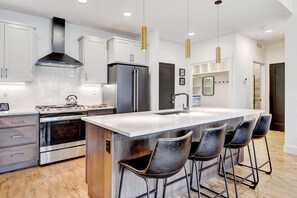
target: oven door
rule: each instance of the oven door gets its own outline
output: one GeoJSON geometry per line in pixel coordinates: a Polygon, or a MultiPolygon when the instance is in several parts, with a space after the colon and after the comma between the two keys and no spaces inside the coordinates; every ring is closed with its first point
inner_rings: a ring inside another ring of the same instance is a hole
{"type": "Polygon", "coordinates": [[[40,118],[40,151],[42,152],[65,148],[70,147],[78,146],[84,144],[85,144],[85,122],[80,119],[87,115],[74,115],[72,116],[50,117],[44,118],[40,118]]]}

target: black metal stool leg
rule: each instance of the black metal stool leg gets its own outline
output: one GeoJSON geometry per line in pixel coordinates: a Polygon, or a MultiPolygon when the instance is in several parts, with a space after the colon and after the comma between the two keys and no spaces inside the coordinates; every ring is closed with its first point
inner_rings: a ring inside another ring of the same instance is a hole
{"type": "Polygon", "coordinates": [[[224,162],[221,153],[220,155],[220,164],[222,165],[222,169],[224,176],[224,181],[226,189],[227,197],[229,198],[230,196],[229,197],[229,192],[228,187],[226,174],[224,162]]]}
{"type": "Polygon", "coordinates": [[[270,155],[268,144],[266,136],[265,136],[264,140],[265,138],[265,140],[267,152],[269,165],[270,169],[270,171],[265,171],[265,173],[270,175],[272,172],[272,167],[270,155]]]}
{"type": "Polygon", "coordinates": [[[187,187],[188,194],[189,198],[190,198],[190,191],[188,179],[188,176],[186,168],[184,166],[185,176],[187,187]]]}
{"type": "Polygon", "coordinates": [[[194,162],[195,164],[196,177],[197,183],[197,188],[198,198],[202,197],[201,196],[200,189],[200,180],[199,175],[201,174],[198,174],[198,167],[196,163],[197,162],[194,162]]]}
{"type": "Polygon", "coordinates": [[[147,198],[149,198],[150,191],[149,186],[148,180],[145,178],[143,178],[146,183],[147,193],[147,198]]]}
{"type": "Polygon", "coordinates": [[[120,177],[120,183],[118,197],[119,198],[121,197],[122,184],[124,175],[124,166],[122,166],[121,169],[121,177],[120,175],[121,179],[120,177]]]}
{"type": "Polygon", "coordinates": [[[231,157],[231,164],[233,176],[234,178],[233,177],[234,183],[234,185],[236,198],[238,198],[237,185],[236,177],[234,165],[233,157],[233,153],[231,149],[229,148],[230,153],[231,157]]]}
{"type": "Polygon", "coordinates": [[[161,197],[165,198],[166,191],[167,181],[167,177],[164,181],[163,192],[163,196],[161,197]]]}
{"type": "Polygon", "coordinates": [[[252,138],[252,143],[254,155],[255,164],[256,174],[256,180],[257,178],[255,185],[256,186],[258,184],[259,180],[259,171],[257,159],[256,155],[256,151],[254,141],[252,138]]]}
{"type": "Polygon", "coordinates": [[[253,186],[249,186],[250,188],[255,189],[256,185],[257,185],[254,171],[253,163],[250,150],[250,146],[248,145],[247,144],[249,156],[250,162],[252,173],[253,179],[253,183],[254,185],[253,186]]]}
{"type": "Polygon", "coordinates": [[[156,179],[155,193],[155,198],[157,198],[158,188],[158,179],[156,179]]]}
{"type": "Polygon", "coordinates": [[[191,167],[190,183],[190,187],[192,188],[193,179],[194,169],[194,161],[191,161],[192,166],[191,167]]]}

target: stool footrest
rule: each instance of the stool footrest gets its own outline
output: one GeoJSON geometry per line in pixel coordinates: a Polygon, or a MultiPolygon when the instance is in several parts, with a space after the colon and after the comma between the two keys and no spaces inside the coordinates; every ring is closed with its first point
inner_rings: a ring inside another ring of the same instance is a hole
{"type": "MultiPolygon", "coordinates": [[[[228,198],[227,197],[223,195],[226,191],[227,193],[227,189],[223,190],[225,191],[217,192],[205,186],[201,185],[200,186],[200,187],[209,191],[217,195],[213,198],[217,197],[219,197],[219,196],[224,198],[228,198]]],[[[209,198],[212,198],[212,197],[202,192],[200,192],[201,194],[209,198]]],[[[195,192],[198,192],[198,190],[192,187],[190,189],[195,192]]]]}

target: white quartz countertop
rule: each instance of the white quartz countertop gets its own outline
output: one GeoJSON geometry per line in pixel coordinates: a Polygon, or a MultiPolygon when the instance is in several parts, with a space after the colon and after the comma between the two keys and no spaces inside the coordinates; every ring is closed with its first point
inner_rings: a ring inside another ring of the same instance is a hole
{"type": "Polygon", "coordinates": [[[82,120],[118,133],[130,137],[134,137],[151,134],[164,131],[182,128],[187,127],[229,119],[246,116],[249,116],[265,112],[263,110],[243,109],[214,108],[198,107],[196,108],[192,108],[189,113],[174,114],[166,115],[159,115],[154,113],[160,113],[164,112],[177,111],[175,110],[169,110],[153,111],[130,113],[99,116],[95,116],[83,117],[82,120]]]}
{"type": "Polygon", "coordinates": [[[8,111],[0,111],[0,117],[5,116],[12,116],[23,115],[38,114],[38,110],[37,112],[34,108],[30,109],[12,109],[8,111]]]}

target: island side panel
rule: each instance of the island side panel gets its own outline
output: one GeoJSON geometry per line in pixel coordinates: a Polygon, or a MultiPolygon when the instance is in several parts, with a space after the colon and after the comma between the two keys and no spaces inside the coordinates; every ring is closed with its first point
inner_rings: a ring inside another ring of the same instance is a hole
{"type": "Polygon", "coordinates": [[[112,197],[111,193],[112,185],[112,157],[111,155],[112,151],[112,147],[110,147],[110,152],[106,152],[106,140],[112,140],[112,132],[103,128],[97,126],[86,122],[86,140],[87,144],[86,157],[86,176],[88,187],[88,195],[92,198],[108,198],[112,197]]]}
{"type": "MultiPolygon", "coordinates": [[[[210,123],[189,127],[156,133],[153,134],[130,138],[114,132],[112,144],[114,149],[112,157],[113,165],[112,176],[113,174],[112,185],[112,197],[117,197],[118,193],[120,177],[120,170],[119,161],[125,159],[134,158],[145,154],[150,152],[154,147],[155,143],[158,138],[178,137],[183,135],[190,131],[193,131],[193,141],[199,141],[201,137],[201,133],[207,128],[222,126],[223,124],[228,123],[228,130],[233,130],[243,120],[243,116],[239,118],[237,118],[226,120],[210,123]]],[[[129,171],[125,171],[124,176],[122,192],[122,197],[129,198],[135,197],[140,195],[146,192],[146,188],[144,180],[136,176],[129,171]]],[[[186,184],[184,180],[167,187],[166,192],[166,196],[171,197],[176,197],[182,193],[186,193],[186,184]]],[[[209,169],[203,173],[203,181],[217,174],[218,167],[215,165],[210,169],[209,169]]],[[[185,172],[181,171],[180,173],[173,177],[169,178],[168,182],[183,176],[185,172]]],[[[160,179],[158,193],[158,197],[162,195],[163,186],[162,185],[163,181],[160,179]]],[[[149,181],[151,191],[155,188],[155,180],[151,179],[149,181]]],[[[205,163],[205,166],[213,164],[217,162],[216,158],[210,162],[205,163]]],[[[190,174],[190,164],[188,160],[186,167],[190,174]]],[[[227,160],[226,166],[230,168],[230,160],[227,160]]],[[[193,185],[196,185],[195,181],[193,185]]],[[[235,155],[237,153],[235,150],[235,155]]]]}

